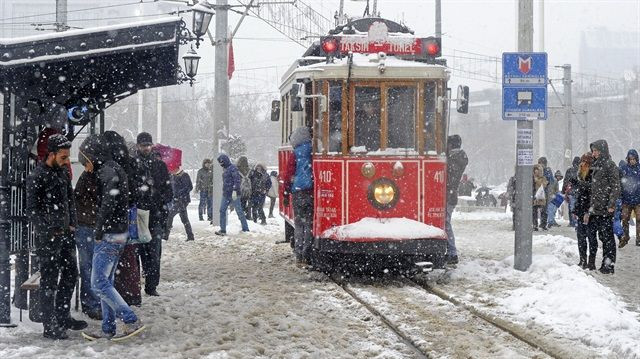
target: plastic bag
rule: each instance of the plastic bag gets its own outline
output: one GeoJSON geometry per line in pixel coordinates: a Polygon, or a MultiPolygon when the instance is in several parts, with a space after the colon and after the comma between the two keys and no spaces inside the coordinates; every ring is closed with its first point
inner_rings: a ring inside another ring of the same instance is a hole
{"type": "Polygon", "coordinates": [[[130,244],[147,243],[151,241],[152,237],[149,228],[149,211],[140,209],[134,207],[130,209],[129,216],[129,224],[130,244]]]}
{"type": "Polygon", "coordinates": [[[544,200],[546,199],[546,195],[543,186],[541,185],[536,192],[535,197],[536,200],[544,200]]]}

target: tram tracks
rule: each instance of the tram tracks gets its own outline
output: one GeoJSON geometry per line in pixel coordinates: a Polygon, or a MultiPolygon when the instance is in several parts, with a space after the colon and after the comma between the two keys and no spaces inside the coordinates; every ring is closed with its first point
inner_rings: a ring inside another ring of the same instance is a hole
{"type": "Polygon", "coordinates": [[[414,351],[419,358],[460,357],[476,357],[571,358],[578,354],[574,348],[565,348],[539,334],[481,310],[451,295],[439,287],[432,285],[424,279],[397,278],[380,282],[372,282],[353,279],[346,280],[334,274],[329,278],[373,315],[378,318],[408,346],[414,351]]]}

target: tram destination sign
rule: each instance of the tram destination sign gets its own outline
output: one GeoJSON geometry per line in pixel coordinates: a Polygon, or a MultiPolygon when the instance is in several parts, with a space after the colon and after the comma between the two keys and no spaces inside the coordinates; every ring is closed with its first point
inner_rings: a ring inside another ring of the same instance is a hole
{"type": "Polygon", "coordinates": [[[503,53],[502,62],[503,66],[502,99],[502,114],[503,120],[547,120],[547,90],[548,72],[547,53],[522,52],[520,53],[503,53]]]}
{"type": "Polygon", "coordinates": [[[371,41],[367,36],[343,36],[338,38],[339,50],[341,54],[346,54],[350,52],[357,53],[376,53],[383,52],[388,54],[407,55],[419,55],[423,53],[423,39],[411,37],[390,37],[383,41],[371,41]]]}

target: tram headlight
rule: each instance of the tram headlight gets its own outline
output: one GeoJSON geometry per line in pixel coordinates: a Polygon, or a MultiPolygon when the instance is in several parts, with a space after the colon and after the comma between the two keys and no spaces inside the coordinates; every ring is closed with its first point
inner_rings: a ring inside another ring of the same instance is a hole
{"type": "Polygon", "coordinates": [[[392,181],[386,178],[379,178],[372,183],[369,187],[369,200],[373,206],[379,209],[389,209],[393,207],[397,202],[399,198],[399,191],[396,184],[392,181]]]}

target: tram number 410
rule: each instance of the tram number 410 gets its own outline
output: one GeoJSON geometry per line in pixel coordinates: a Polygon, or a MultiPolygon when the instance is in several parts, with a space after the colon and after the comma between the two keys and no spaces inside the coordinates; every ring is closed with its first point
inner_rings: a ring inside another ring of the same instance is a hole
{"type": "Polygon", "coordinates": [[[332,171],[326,170],[324,170],[319,172],[319,176],[320,182],[327,183],[331,183],[332,181],[332,171]]]}
{"type": "Polygon", "coordinates": [[[439,183],[444,183],[445,181],[445,175],[444,171],[436,171],[434,174],[433,178],[434,182],[439,183]]]}

